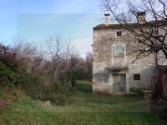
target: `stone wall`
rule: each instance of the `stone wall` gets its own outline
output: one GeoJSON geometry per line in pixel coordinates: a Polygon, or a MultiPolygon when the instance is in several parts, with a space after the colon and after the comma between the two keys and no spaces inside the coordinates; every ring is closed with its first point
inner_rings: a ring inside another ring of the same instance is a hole
{"type": "Polygon", "coordinates": [[[112,94],[113,76],[113,74],[126,74],[126,93],[129,93],[129,89],[132,88],[140,88],[151,89],[152,85],[151,84],[155,81],[152,81],[152,77],[156,75],[156,68],[155,57],[153,54],[132,63],[135,58],[137,53],[132,53],[132,49],[136,48],[134,47],[139,47],[137,39],[130,34],[126,31],[121,29],[101,29],[97,30],[94,30],[93,33],[93,83],[92,88],[93,86],[93,91],[96,92],[108,93],[112,94]],[[125,55],[121,57],[114,57],[112,51],[114,44],[126,45],[125,46],[125,55]],[[141,79],[139,80],[134,80],[134,74],[140,74],[141,79]],[[122,31],[122,36],[118,37],[116,33],[118,31],[122,31]],[[113,68],[117,68],[115,70],[121,68],[125,70],[118,71],[113,71],[113,68]],[[124,67],[127,67],[127,69],[124,69],[124,67]]]}

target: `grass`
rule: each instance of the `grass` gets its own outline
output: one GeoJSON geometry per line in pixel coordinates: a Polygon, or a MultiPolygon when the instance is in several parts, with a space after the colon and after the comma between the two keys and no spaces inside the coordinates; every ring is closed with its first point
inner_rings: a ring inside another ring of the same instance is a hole
{"type": "Polygon", "coordinates": [[[79,81],[77,86],[77,90],[73,93],[72,97],[73,101],[72,104],[63,106],[58,105],[44,106],[43,102],[37,100],[33,100],[30,98],[18,98],[12,103],[4,110],[0,114],[0,124],[3,125],[79,125],[135,125],[166,125],[166,123],[160,119],[150,112],[150,105],[148,100],[143,100],[143,97],[132,96],[112,97],[111,95],[93,94],[91,91],[91,86],[89,82],[79,81]]]}

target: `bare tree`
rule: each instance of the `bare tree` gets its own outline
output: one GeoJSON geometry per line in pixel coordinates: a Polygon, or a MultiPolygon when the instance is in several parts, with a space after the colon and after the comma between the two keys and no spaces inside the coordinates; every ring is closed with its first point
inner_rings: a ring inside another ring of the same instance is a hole
{"type": "Polygon", "coordinates": [[[72,88],[76,86],[76,82],[78,78],[88,80],[89,78],[90,80],[92,67],[91,66],[91,58],[92,54],[88,53],[85,60],[79,56],[80,55],[75,52],[74,46],[72,46],[70,42],[62,40],[62,38],[60,34],[55,34],[55,36],[49,36],[48,40],[46,40],[46,50],[45,52],[41,50],[39,51],[37,47],[33,46],[30,43],[23,39],[19,39],[15,40],[15,50],[17,55],[16,56],[19,63],[20,68],[25,70],[29,73],[33,75],[36,75],[43,79],[42,82],[43,83],[47,86],[57,81],[63,83],[71,81],[72,88]],[[45,53],[45,57],[44,55],[43,53],[45,53]]]}
{"type": "Polygon", "coordinates": [[[48,40],[46,40],[46,46],[47,46],[45,51],[41,50],[38,48],[32,45],[31,42],[29,42],[23,39],[17,39],[14,41],[15,45],[16,56],[19,63],[19,67],[27,72],[31,74],[40,76],[43,80],[44,78],[43,82],[45,85],[49,85],[53,83],[53,82],[60,81],[63,83],[64,83],[67,78],[67,72],[70,70],[71,66],[73,51],[73,47],[70,43],[69,41],[63,41],[60,34],[56,34],[55,36],[49,36],[48,40]],[[44,55],[45,53],[45,57],[44,55]]]}
{"type": "Polygon", "coordinates": [[[29,73],[32,74],[34,74],[41,72],[38,70],[42,70],[40,68],[41,63],[43,59],[43,55],[41,50],[40,52],[37,48],[37,47],[31,45],[33,44],[29,44],[31,43],[23,39],[16,39],[14,42],[15,45],[14,48],[16,52],[16,57],[19,64],[19,67],[25,70],[29,73]]]}
{"type": "Polygon", "coordinates": [[[68,71],[70,64],[69,65],[71,55],[72,47],[72,46],[69,41],[63,41],[60,34],[56,34],[55,36],[50,36],[48,40],[46,42],[48,49],[49,50],[48,55],[50,55],[50,60],[51,58],[50,65],[48,71],[48,73],[52,82],[58,80],[59,80],[63,81],[65,78],[65,73],[68,71]]]}
{"type": "Polygon", "coordinates": [[[167,0],[139,0],[135,2],[136,1],[128,0],[124,1],[118,0],[113,1],[109,0],[101,0],[101,4],[100,7],[104,10],[106,10],[112,14],[111,19],[114,23],[118,23],[119,27],[120,26],[134,36],[134,39],[138,40],[138,42],[139,46],[133,47],[133,49],[132,53],[137,52],[136,59],[138,59],[148,55],[152,53],[156,53],[156,54],[160,53],[164,56],[163,57],[167,58],[167,7],[167,0]],[[145,12],[147,14],[147,18],[143,17],[145,16],[145,12]]]}

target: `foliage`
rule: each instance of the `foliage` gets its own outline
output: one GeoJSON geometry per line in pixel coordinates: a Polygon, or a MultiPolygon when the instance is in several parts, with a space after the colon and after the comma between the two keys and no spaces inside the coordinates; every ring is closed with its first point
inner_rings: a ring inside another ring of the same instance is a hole
{"type": "Polygon", "coordinates": [[[15,50],[9,47],[2,44],[0,44],[0,94],[1,92],[0,97],[6,99],[6,98],[10,98],[14,96],[15,96],[16,86],[18,86],[20,82],[20,71],[17,66],[18,66],[17,63],[16,54],[15,50]]]}
{"type": "Polygon", "coordinates": [[[62,105],[63,105],[67,104],[71,102],[70,95],[71,91],[71,87],[70,87],[69,83],[63,84],[56,82],[50,85],[45,85],[43,81],[44,81],[41,77],[37,76],[35,76],[25,73],[26,74],[22,75],[22,82],[21,87],[26,93],[28,95],[34,99],[39,99],[44,101],[48,101],[48,100],[55,104],[62,105]]]}
{"type": "Polygon", "coordinates": [[[15,97],[16,93],[16,86],[18,86],[20,82],[20,72],[18,68],[17,67],[17,62],[15,56],[15,51],[8,47],[1,44],[0,45],[0,98],[3,99],[11,99],[15,97]]]}
{"type": "Polygon", "coordinates": [[[20,74],[19,70],[15,67],[9,67],[4,64],[5,63],[0,62],[0,84],[12,84],[17,85],[20,81],[20,74]]]}
{"type": "Polygon", "coordinates": [[[65,104],[70,103],[70,89],[71,89],[68,83],[62,82],[62,84],[58,83],[60,82],[56,82],[48,81],[51,82],[46,84],[47,80],[47,78],[40,72],[44,72],[43,69],[44,68],[40,69],[41,64],[40,66],[41,60],[42,58],[36,54],[36,48],[28,44],[23,45],[25,44],[18,45],[13,49],[4,45],[0,44],[0,84],[1,88],[0,93],[1,98],[7,98],[10,96],[18,96],[17,93],[17,89],[20,89],[20,91],[25,91],[26,94],[34,99],[49,100],[54,103],[57,104],[65,104]],[[18,59],[19,61],[16,60],[18,59]]]}
{"type": "Polygon", "coordinates": [[[72,100],[70,96],[71,96],[71,94],[72,90],[70,85],[69,83],[63,84],[57,83],[53,83],[53,84],[40,93],[39,92],[39,97],[36,97],[42,100],[49,100],[55,104],[59,105],[63,105],[70,104],[72,100]]]}
{"type": "Polygon", "coordinates": [[[4,86],[9,85],[9,86],[13,85],[17,85],[20,81],[20,76],[19,72],[20,73],[18,68],[17,65],[16,53],[15,50],[9,47],[2,44],[0,44],[0,85],[4,86]]]}
{"type": "Polygon", "coordinates": [[[12,97],[16,95],[15,90],[16,92],[16,88],[19,84],[20,82],[20,74],[19,70],[15,67],[10,67],[6,65],[2,62],[0,60],[0,94],[1,92],[0,97],[5,99],[10,98],[14,98],[12,97]]]}
{"type": "Polygon", "coordinates": [[[6,65],[10,67],[17,67],[18,61],[17,63],[16,55],[16,51],[13,49],[0,43],[0,61],[2,62],[6,65]]]}

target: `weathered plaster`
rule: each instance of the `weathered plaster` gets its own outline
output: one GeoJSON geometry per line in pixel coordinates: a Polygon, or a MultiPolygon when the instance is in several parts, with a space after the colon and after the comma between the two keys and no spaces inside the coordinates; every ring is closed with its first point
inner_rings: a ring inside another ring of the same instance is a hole
{"type": "Polygon", "coordinates": [[[151,55],[136,61],[136,62],[132,63],[133,60],[135,60],[135,54],[130,51],[136,47],[140,47],[138,44],[137,39],[130,34],[126,31],[121,29],[102,29],[98,30],[94,30],[93,33],[93,82],[92,86],[93,90],[93,92],[107,93],[112,94],[113,76],[114,73],[117,74],[126,74],[126,93],[130,93],[129,89],[132,88],[136,88],[151,89],[152,85],[151,86],[152,80],[151,82],[152,78],[156,73],[156,69],[155,56],[151,55]],[[112,46],[117,45],[115,44],[120,44],[124,45],[126,49],[125,52],[125,56],[123,57],[114,57],[112,51],[112,46]],[[129,69],[118,72],[114,72],[109,70],[107,69],[112,68],[114,67],[129,67],[127,68],[129,69]],[[134,74],[141,74],[141,80],[134,80],[134,77],[133,79],[134,74]],[[104,82],[103,79],[103,75],[108,75],[109,77],[108,82],[104,82]],[[118,31],[122,31],[123,36],[117,37],[116,34],[117,30],[118,31]]]}

